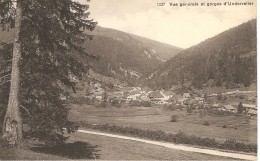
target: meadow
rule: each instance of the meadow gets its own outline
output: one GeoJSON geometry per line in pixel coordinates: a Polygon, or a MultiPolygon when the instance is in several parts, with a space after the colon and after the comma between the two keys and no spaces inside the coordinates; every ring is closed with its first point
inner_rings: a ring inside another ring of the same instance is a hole
{"type": "Polygon", "coordinates": [[[171,133],[175,134],[181,131],[185,133],[194,135],[204,137],[214,138],[218,140],[233,139],[244,142],[252,143],[256,143],[257,137],[257,120],[254,118],[249,118],[245,116],[237,116],[233,115],[227,116],[206,115],[202,117],[195,113],[189,114],[184,110],[179,110],[171,111],[165,110],[162,106],[148,107],[140,107],[102,108],[97,108],[93,106],[89,105],[73,105],[71,109],[69,117],[72,121],[79,122],[86,122],[96,124],[105,124],[137,128],[145,130],[160,130],[167,133],[171,133]],[[177,118],[177,122],[171,122],[171,116],[176,114],[177,118]],[[205,122],[208,122],[208,125],[205,125],[205,122]]]}

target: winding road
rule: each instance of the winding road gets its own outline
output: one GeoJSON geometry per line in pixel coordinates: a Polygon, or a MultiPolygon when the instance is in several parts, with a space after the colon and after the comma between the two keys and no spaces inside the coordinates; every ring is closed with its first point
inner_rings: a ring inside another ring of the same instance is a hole
{"type": "Polygon", "coordinates": [[[206,149],[191,147],[184,145],[177,145],[177,144],[161,142],[143,139],[132,137],[119,135],[111,134],[101,132],[97,132],[85,130],[80,129],[82,130],[78,130],[79,133],[83,133],[87,134],[104,136],[106,137],[110,137],[114,138],[127,140],[141,142],[143,143],[150,144],[165,147],[171,149],[183,151],[190,152],[205,154],[216,156],[220,156],[225,157],[237,159],[248,160],[257,160],[257,158],[255,155],[243,154],[233,153],[229,152],[225,152],[217,150],[206,149]]]}

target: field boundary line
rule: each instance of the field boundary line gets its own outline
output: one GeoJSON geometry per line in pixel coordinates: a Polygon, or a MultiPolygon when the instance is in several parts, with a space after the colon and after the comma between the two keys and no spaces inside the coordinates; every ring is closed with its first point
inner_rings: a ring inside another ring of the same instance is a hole
{"type": "Polygon", "coordinates": [[[101,132],[96,132],[84,130],[78,130],[78,132],[83,133],[103,136],[115,138],[128,140],[141,142],[149,144],[156,145],[172,149],[190,152],[200,153],[205,154],[211,155],[220,156],[238,159],[249,160],[253,160],[253,161],[257,160],[257,156],[253,155],[241,154],[228,152],[218,151],[219,150],[205,149],[197,148],[188,146],[162,142],[149,140],[132,137],[120,135],[112,134],[101,132]]]}

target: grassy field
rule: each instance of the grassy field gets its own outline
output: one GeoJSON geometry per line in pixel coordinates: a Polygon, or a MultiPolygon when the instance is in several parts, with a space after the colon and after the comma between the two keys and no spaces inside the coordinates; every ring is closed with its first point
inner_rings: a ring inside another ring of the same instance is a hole
{"type": "Polygon", "coordinates": [[[143,108],[145,107],[133,107],[111,108],[96,108],[92,106],[84,105],[73,105],[72,109],[70,113],[70,119],[74,121],[80,121],[89,122],[97,124],[106,124],[122,126],[127,126],[151,130],[161,130],[168,133],[177,133],[178,131],[182,131],[189,134],[214,138],[222,140],[227,139],[234,139],[245,142],[256,143],[257,135],[257,120],[253,119],[249,119],[245,117],[241,116],[213,116],[207,115],[204,117],[200,118],[198,114],[193,114],[189,115],[184,111],[166,111],[159,107],[143,108]],[[172,114],[178,115],[178,122],[170,122],[172,114]],[[209,126],[202,125],[205,121],[209,122],[209,126]],[[226,128],[222,128],[225,124],[226,128]]]}
{"type": "Polygon", "coordinates": [[[209,155],[175,150],[170,149],[155,145],[146,144],[139,142],[102,136],[86,134],[79,133],[75,133],[70,135],[70,137],[66,144],[57,146],[52,148],[45,147],[41,144],[35,143],[31,143],[27,145],[21,149],[8,149],[0,148],[0,160],[68,160],[75,159],[94,160],[98,159],[103,160],[230,160],[230,158],[209,155]]]}
{"type": "Polygon", "coordinates": [[[159,146],[152,145],[148,144],[126,140],[101,136],[76,133],[71,136],[70,141],[86,140],[90,144],[97,147],[96,149],[98,154],[96,159],[107,160],[227,160],[231,158],[215,156],[203,154],[173,150],[159,146]]]}

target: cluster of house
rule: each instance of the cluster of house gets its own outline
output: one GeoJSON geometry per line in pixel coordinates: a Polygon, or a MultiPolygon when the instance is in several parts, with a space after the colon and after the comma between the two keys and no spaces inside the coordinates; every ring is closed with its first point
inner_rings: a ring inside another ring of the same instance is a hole
{"type": "Polygon", "coordinates": [[[95,83],[91,82],[90,85],[91,89],[89,89],[89,93],[87,97],[92,98],[94,98],[99,101],[103,101],[101,100],[104,99],[104,93],[106,92],[107,96],[108,101],[109,100],[112,99],[116,99],[121,100],[127,103],[128,103],[131,101],[148,101],[152,103],[159,104],[165,104],[169,103],[169,100],[173,98],[175,94],[173,92],[165,91],[159,91],[161,90],[155,91],[145,91],[143,90],[139,87],[123,87],[121,90],[108,92],[107,93],[104,89],[100,83],[95,83]]]}
{"type": "MultiPolygon", "coordinates": [[[[128,103],[131,101],[141,101],[150,102],[153,104],[170,104],[174,103],[177,105],[182,105],[192,103],[197,103],[201,104],[204,103],[204,99],[205,100],[203,96],[196,96],[190,97],[192,96],[188,93],[181,94],[177,94],[171,91],[158,90],[154,91],[143,90],[139,87],[124,87],[120,90],[111,92],[107,92],[107,96],[109,100],[112,99],[116,99],[126,102],[124,103],[128,103]]],[[[90,95],[87,97],[94,98],[95,98],[100,101],[103,99],[104,93],[105,91],[100,83],[92,83],[91,86],[93,87],[90,91],[90,95]]]]}
{"type": "Polygon", "coordinates": [[[246,110],[246,111],[249,116],[257,116],[257,106],[256,105],[248,104],[243,104],[243,106],[246,110]]]}
{"type": "MultiPolygon", "coordinates": [[[[227,111],[234,112],[234,113],[238,111],[237,110],[238,104],[236,103],[232,103],[231,105],[227,105],[215,104],[212,105],[213,108],[219,110],[223,111],[227,111]]],[[[242,104],[246,113],[250,116],[257,116],[257,106],[252,104],[242,104]]]]}
{"type": "MultiPolygon", "coordinates": [[[[200,95],[194,94],[191,97],[190,93],[177,94],[171,91],[166,91],[162,90],[152,91],[143,90],[139,87],[124,87],[120,90],[108,92],[106,92],[100,83],[95,83],[91,82],[90,84],[92,87],[90,91],[89,98],[94,98],[99,101],[103,101],[106,96],[107,101],[108,100],[118,99],[121,102],[128,103],[132,101],[142,101],[149,102],[153,104],[171,104],[173,103],[178,106],[189,107],[190,105],[194,105],[198,108],[205,107],[209,107],[216,110],[235,112],[237,112],[238,103],[234,103],[230,105],[224,105],[215,103],[210,105],[205,103],[205,99],[203,94],[200,95]]],[[[252,116],[256,116],[257,114],[257,106],[253,104],[243,104],[243,106],[248,114],[248,115],[252,116]]]]}
{"type": "Polygon", "coordinates": [[[105,91],[101,84],[100,83],[96,83],[90,82],[90,87],[92,88],[88,89],[90,91],[88,91],[89,93],[87,97],[91,99],[95,99],[99,101],[102,101],[103,97],[104,97],[105,91]]]}

